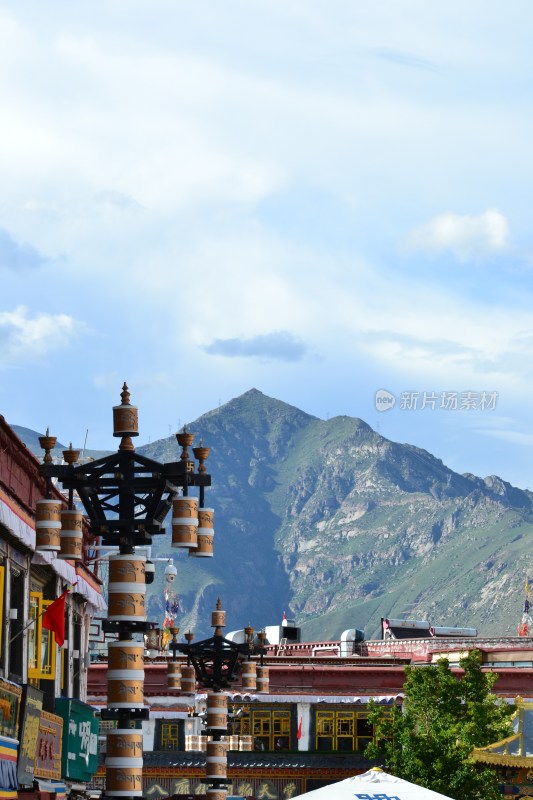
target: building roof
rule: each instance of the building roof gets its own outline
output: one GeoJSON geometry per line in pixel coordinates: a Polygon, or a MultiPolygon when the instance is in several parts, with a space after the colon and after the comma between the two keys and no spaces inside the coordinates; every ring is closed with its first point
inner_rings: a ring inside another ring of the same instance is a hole
{"type": "Polygon", "coordinates": [[[533,702],[527,702],[517,697],[518,711],[512,722],[513,734],[505,739],[482,748],[475,748],[473,752],[474,759],[479,762],[504,766],[525,767],[533,768],[533,702]]]}

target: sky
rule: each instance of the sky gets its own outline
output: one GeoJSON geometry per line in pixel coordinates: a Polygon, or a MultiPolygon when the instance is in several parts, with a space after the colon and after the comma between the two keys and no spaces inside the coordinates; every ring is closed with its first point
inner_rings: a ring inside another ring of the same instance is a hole
{"type": "Polygon", "coordinates": [[[0,411],[10,423],[53,433],[63,442],[98,449],[113,449],[111,406],[118,404],[123,381],[127,381],[140,417],[140,444],[156,440],[253,387],[324,419],[340,415],[359,416],[386,437],[424,447],[460,473],[496,474],[521,487],[533,488],[533,131],[531,30],[533,10],[530,0],[433,0],[295,0],[291,2],[251,0],[94,0],[90,3],[31,0],[0,3],[0,411]]]}

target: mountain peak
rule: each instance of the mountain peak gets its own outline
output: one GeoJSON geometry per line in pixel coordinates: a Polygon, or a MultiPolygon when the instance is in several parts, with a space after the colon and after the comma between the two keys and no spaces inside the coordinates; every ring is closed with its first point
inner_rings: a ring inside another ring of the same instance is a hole
{"type": "Polygon", "coordinates": [[[303,422],[313,420],[317,418],[290,404],[267,395],[256,388],[252,388],[230,400],[219,407],[203,415],[200,419],[207,419],[222,414],[240,414],[246,417],[250,415],[269,418],[284,416],[303,422]]]}

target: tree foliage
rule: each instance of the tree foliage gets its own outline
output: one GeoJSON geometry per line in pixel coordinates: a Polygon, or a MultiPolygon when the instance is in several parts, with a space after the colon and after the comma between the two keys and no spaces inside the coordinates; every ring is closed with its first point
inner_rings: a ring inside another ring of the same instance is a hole
{"type": "Polygon", "coordinates": [[[369,720],[374,726],[375,741],[367,747],[365,753],[372,758],[380,758],[388,771],[399,777],[459,800],[500,800],[501,796],[497,789],[497,779],[494,770],[474,763],[470,755],[473,748],[487,745],[510,735],[510,719],[516,708],[500,700],[490,692],[497,679],[496,673],[482,671],[480,651],[473,651],[459,662],[464,673],[461,678],[455,678],[446,659],[439,660],[436,665],[420,667],[406,667],[405,697],[403,709],[395,707],[387,717],[382,706],[372,705],[369,720]]]}

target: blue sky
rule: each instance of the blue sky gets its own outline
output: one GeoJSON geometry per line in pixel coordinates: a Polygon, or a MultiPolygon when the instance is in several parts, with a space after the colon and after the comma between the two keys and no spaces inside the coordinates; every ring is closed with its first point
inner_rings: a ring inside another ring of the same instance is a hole
{"type": "Polygon", "coordinates": [[[7,421],[41,430],[48,426],[62,441],[80,444],[89,428],[89,447],[112,448],[110,411],[126,379],[140,409],[141,441],[153,440],[254,386],[322,418],[343,414],[361,417],[386,436],[427,448],[454,469],[484,475],[496,473],[518,485],[533,487],[532,143],[533,11],[530,2],[427,2],[416,0],[314,2],[177,2],[173,0],[94,0],[89,4],[21,0],[0,4],[0,408],[7,421]],[[420,409],[423,393],[472,392],[478,407],[468,410],[420,409]],[[397,396],[397,406],[383,414],[376,410],[375,392],[382,388],[397,396]],[[416,410],[401,409],[401,392],[418,393],[416,410]],[[496,408],[479,408],[482,392],[498,392],[496,408]]]}

